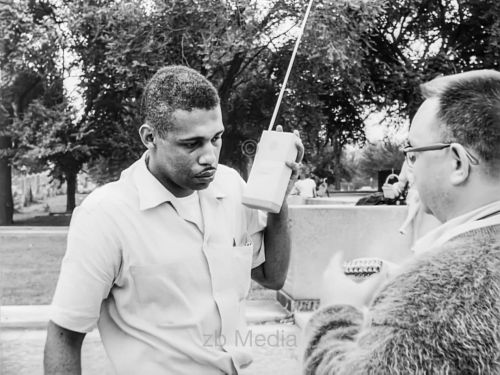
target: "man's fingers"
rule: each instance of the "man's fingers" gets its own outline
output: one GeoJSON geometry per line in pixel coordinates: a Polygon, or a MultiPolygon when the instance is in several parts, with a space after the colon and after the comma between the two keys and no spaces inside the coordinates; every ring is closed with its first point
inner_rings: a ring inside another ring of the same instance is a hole
{"type": "Polygon", "coordinates": [[[302,161],[304,154],[304,147],[301,141],[300,141],[297,143],[296,144],[298,152],[297,155],[296,162],[299,163],[302,161]]]}
{"type": "Polygon", "coordinates": [[[300,163],[294,162],[289,162],[287,161],[285,162],[288,167],[292,169],[292,177],[296,176],[299,173],[300,167],[301,166],[300,163]]]}
{"type": "Polygon", "coordinates": [[[296,162],[299,163],[302,161],[304,154],[304,147],[300,137],[299,131],[297,130],[293,130],[293,134],[297,137],[296,142],[296,146],[298,151],[297,155],[296,162]]]}

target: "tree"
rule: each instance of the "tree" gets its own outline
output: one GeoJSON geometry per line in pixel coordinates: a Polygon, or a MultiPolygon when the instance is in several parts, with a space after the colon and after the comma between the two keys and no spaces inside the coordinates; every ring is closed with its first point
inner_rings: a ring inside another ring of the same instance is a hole
{"type": "MultiPolygon", "coordinates": [[[[403,0],[378,2],[380,9],[370,19],[363,29],[359,30],[357,40],[361,47],[360,65],[365,72],[364,96],[368,103],[379,107],[394,108],[396,113],[407,118],[412,118],[421,101],[417,85],[440,74],[449,74],[472,69],[490,68],[498,69],[500,63],[498,58],[500,53],[498,38],[500,34],[500,4],[492,0],[451,0],[435,1],[421,0],[417,1],[403,0]]],[[[358,22],[361,14],[365,14],[368,3],[360,2],[356,4],[344,5],[335,19],[331,22],[340,22],[344,19],[351,24],[358,22]]],[[[337,44],[338,40],[332,40],[332,49],[337,44]]]]}
{"type": "Polygon", "coordinates": [[[340,158],[343,146],[349,143],[364,143],[363,121],[371,112],[384,110],[391,116],[410,119],[422,101],[418,88],[419,84],[443,73],[448,74],[471,69],[486,68],[499,69],[500,4],[491,0],[428,1],[388,0],[376,2],[319,0],[313,10],[311,24],[306,33],[302,47],[303,54],[299,64],[296,90],[291,90],[292,102],[301,104],[289,105],[290,119],[304,119],[316,121],[316,125],[309,123],[306,128],[314,130],[311,134],[334,152],[327,154],[312,142],[311,150],[321,150],[315,155],[332,157],[330,168],[338,177],[341,173],[340,158]],[[309,94],[315,89],[320,92],[317,96],[309,94]],[[309,82],[301,76],[306,75],[313,78],[309,82]],[[312,112],[324,112],[328,118],[312,112]],[[297,116],[303,109],[307,114],[297,116]]]}
{"type": "MultiPolygon", "coordinates": [[[[181,2],[150,2],[147,7],[134,1],[80,2],[71,3],[72,14],[71,29],[76,36],[75,51],[81,59],[86,106],[86,120],[103,131],[103,155],[116,165],[119,159],[134,160],[142,148],[135,133],[141,120],[138,114],[140,97],[145,81],[160,67],[167,64],[185,64],[199,70],[215,83],[219,90],[226,129],[221,160],[245,173],[246,160],[241,153],[240,146],[246,138],[256,139],[267,126],[275,103],[276,96],[289,60],[294,40],[288,29],[297,25],[303,16],[304,4],[297,1],[275,1],[263,10],[261,1],[220,1],[198,2],[193,0],[181,2]],[[281,34],[275,30],[280,26],[284,29],[281,34]]],[[[491,2],[466,1],[437,3],[421,0],[416,2],[405,0],[375,2],[318,0],[315,4],[299,51],[278,120],[283,125],[301,129],[307,146],[306,160],[322,164],[329,164],[325,157],[332,158],[328,167],[340,183],[341,167],[340,158],[345,144],[364,143],[364,119],[373,111],[386,110],[397,116],[410,117],[420,102],[417,84],[436,75],[438,70],[463,69],[474,66],[467,64],[476,48],[477,37],[465,38],[460,35],[460,21],[472,26],[483,39],[480,56],[488,56],[498,31],[491,2]],[[454,56],[459,52],[448,53],[451,48],[464,50],[460,65],[455,64],[454,56]],[[485,31],[472,17],[486,17],[489,31],[485,31]],[[465,43],[457,46],[452,42],[458,38],[465,43]],[[435,49],[440,37],[445,41],[435,49]],[[459,22],[454,21],[455,14],[461,16],[459,22]]]]}
{"type": "Polygon", "coordinates": [[[385,139],[377,143],[369,143],[359,152],[359,156],[356,161],[355,168],[357,176],[367,176],[376,179],[377,177],[377,171],[382,170],[400,170],[404,161],[404,155],[402,151],[402,145],[394,142],[389,139],[385,139]]]}
{"type": "Polygon", "coordinates": [[[68,102],[63,83],[68,68],[65,60],[66,34],[58,7],[47,1],[17,1],[6,7],[0,8],[2,13],[2,27],[7,32],[3,40],[2,70],[8,78],[2,82],[2,102],[8,114],[7,127],[16,147],[16,151],[11,161],[18,164],[27,165],[31,172],[49,168],[53,177],[67,182],[67,211],[71,212],[75,205],[76,175],[85,161],[90,155],[91,146],[87,146],[89,132],[77,122],[75,115],[68,102]]]}
{"type": "Polygon", "coordinates": [[[8,122],[8,115],[4,109],[0,107],[0,225],[12,224],[13,212],[13,206],[11,173],[11,169],[9,161],[10,160],[11,140],[9,133],[1,130],[1,129],[5,129],[8,122]]]}
{"type": "Polygon", "coordinates": [[[92,136],[92,132],[88,131],[77,122],[75,110],[63,102],[54,106],[48,107],[41,102],[37,100],[32,102],[20,122],[16,124],[19,128],[17,132],[20,145],[18,160],[36,161],[38,165],[50,167],[52,177],[66,183],[67,191],[66,211],[71,212],[75,207],[75,197],[77,185],[77,175],[83,165],[90,157],[92,153],[92,142],[87,139],[92,136]]]}
{"type": "MultiPolygon", "coordinates": [[[[289,31],[301,21],[306,4],[295,0],[264,2],[253,0],[168,1],[108,0],[67,0],[56,2],[31,0],[16,2],[13,9],[3,8],[2,27],[9,32],[3,40],[7,53],[1,62],[8,84],[2,84],[2,102],[9,115],[7,123],[23,123],[24,112],[29,108],[50,121],[57,130],[62,123],[69,133],[58,140],[72,139],[66,150],[75,150],[77,165],[90,156],[92,170],[101,170],[103,180],[115,178],[118,171],[137,158],[143,148],[136,133],[141,122],[140,99],[145,83],[159,67],[169,64],[189,65],[206,75],[219,89],[226,131],[220,160],[247,174],[248,158],[242,154],[241,147],[246,139],[258,139],[262,130],[267,128],[291,53],[295,35],[289,31]],[[71,110],[65,107],[58,120],[51,110],[69,101],[58,94],[49,106],[46,93],[56,89],[64,74],[60,63],[65,51],[71,51],[75,67],[81,71],[81,87],[84,103],[81,117],[70,116],[71,110]],[[37,98],[47,109],[28,105],[37,98]],[[77,121],[69,127],[68,120],[77,121]]],[[[318,172],[333,176],[337,184],[347,173],[341,165],[342,151],[346,144],[364,143],[364,120],[371,112],[383,110],[394,116],[410,118],[420,102],[417,85],[441,72],[447,73],[474,68],[497,68],[499,63],[500,5],[492,0],[444,0],[439,2],[398,0],[372,2],[360,0],[316,0],[277,121],[287,129],[300,128],[307,147],[306,161],[318,165],[318,172]]]]}
{"type": "Polygon", "coordinates": [[[38,44],[44,45],[44,35],[34,24],[33,14],[26,12],[27,3],[13,2],[0,3],[0,29],[2,30],[0,62],[0,167],[0,225],[11,224],[13,217],[13,204],[11,184],[11,167],[15,151],[13,147],[13,133],[11,127],[15,119],[20,117],[30,101],[39,96],[43,90],[42,78],[33,71],[45,65],[34,51],[33,45],[38,44]],[[31,38],[26,37],[31,32],[31,38]]]}

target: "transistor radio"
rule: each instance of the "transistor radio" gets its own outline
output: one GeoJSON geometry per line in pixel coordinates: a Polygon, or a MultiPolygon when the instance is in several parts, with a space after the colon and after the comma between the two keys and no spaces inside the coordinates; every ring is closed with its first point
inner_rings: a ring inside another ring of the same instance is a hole
{"type": "Polygon", "coordinates": [[[243,194],[242,202],[247,206],[268,211],[266,212],[278,213],[281,208],[292,171],[286,164],[287,161],[294,162],[297,156],[297,149],[295,144],[295,140],[296,135],[290,132],[280,132],[272,130],[277,116],[280,104],[282,100],[290,73],[307,20],[309,15],[313,0],[310,0],[302,24],[288,67],[272,117],[268,130],[264,131],[258,145],[257,150],[247,184],[243,194]]]}

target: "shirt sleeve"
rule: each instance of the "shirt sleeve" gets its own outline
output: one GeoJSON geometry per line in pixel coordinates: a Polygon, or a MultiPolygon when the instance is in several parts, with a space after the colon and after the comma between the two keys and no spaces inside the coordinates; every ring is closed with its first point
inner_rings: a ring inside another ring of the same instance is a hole
{"type": "Polygon", "coordinates": [[[103,211],[96,208],[90,209],[79,206],[73,213],[68,235],[66,252],[61,265],[61,269],[52,304],[50,319],[61,327],[78,332],[90,332],[94,327],[99,317],[102,301],[107,297],[120,269],[121,259],[121,253],[119,244],[116,238],[112,222],[103,211]]]}

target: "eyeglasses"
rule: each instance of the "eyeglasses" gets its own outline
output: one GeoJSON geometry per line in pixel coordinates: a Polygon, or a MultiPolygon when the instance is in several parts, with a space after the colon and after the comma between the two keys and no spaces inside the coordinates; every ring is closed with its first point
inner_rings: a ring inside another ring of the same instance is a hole
{"type": "Polygon", "coordinates": [[[440,150],[444,149],[453,145],[461,147],[466,153],[471,162],[471,164],[475,165],[479,164],[478,159],[471,154],[466,148],[461,145],[457,143],[437,143],[431,145],[419,147],[413,147],[409,146],[404,148],[403,150],[408,166],[413,166],[416,160],[416,153],[419,152],[431,151],[436,150],[440,150]]]}

